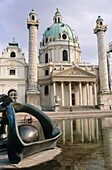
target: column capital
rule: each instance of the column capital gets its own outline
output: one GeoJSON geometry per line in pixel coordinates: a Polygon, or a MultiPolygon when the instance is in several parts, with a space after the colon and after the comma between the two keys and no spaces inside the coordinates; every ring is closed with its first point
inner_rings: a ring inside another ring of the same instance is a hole
{"type": "Polygon", "coordinates": [[[92,82],[88,83],[91,85],[94,83],[92,82]]]}

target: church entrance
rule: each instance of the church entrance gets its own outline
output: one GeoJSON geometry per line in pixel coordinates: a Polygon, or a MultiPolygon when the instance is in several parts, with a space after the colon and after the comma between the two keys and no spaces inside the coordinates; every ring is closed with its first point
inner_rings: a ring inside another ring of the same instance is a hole
{"type": "Polygon", "coordinates": [[[72,94],[72,105],[75,105],[75,94],[72,94]]]}

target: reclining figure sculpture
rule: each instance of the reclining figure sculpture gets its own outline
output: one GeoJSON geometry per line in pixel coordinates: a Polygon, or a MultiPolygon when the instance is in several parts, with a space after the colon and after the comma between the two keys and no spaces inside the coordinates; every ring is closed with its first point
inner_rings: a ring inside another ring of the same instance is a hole
{"type": "MultiPolygon", "coordinates": [[[[61,135],[61,131],[59,128],[55,127],[53,128],[52,122],[50,118],[45,114],[37,108],[29,104],[25,103],[26,104],[13,103],[10,97],[4,94],[3,94],[1,95],[0,96],[0,112],[2,112],[4,113],[2,114],[7,116],[7,119],[6,124],[8,124],[8,132],[7,147],[8,157],[10,162],[13,163],[19,163],[23,158],[28,157],[28,156],[33,154],[44,150],[51,149],[55,148],[57,139],[61,135]],[[28,113],[36,118],[40,123],[42,127],[45,139],[45,140],[28,143],[25,143],[22,139],[19,132],[18,127],[16,120],[15,113],[17,113],[18,112],[24,112],[28,113]]],[[[3,120],[2,125],[5,124],[3,120]]],[[[1,134],[3,131],[1,128],[1,134]]],[[[0,127],[3,128],[5,127],[3,126],[0,127]]]]}

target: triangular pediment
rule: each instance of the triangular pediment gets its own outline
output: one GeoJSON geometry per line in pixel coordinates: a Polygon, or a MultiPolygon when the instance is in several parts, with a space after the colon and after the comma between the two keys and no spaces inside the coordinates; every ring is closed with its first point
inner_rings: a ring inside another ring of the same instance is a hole
{"type": "Polygon", "coordinates": [[[69,77],[67,76],[72,77],[77,77],[77,76],[81,77],[79,76],[83,77],[81,76],[86,77],[96,77],[96,75],[87,70],[84,70],[80,68],[75,66],[76,67],[73,67],[69,69],[62,71],[61,72],[54,75],[54,76],[58,77],[65,76],[69,77]]]}

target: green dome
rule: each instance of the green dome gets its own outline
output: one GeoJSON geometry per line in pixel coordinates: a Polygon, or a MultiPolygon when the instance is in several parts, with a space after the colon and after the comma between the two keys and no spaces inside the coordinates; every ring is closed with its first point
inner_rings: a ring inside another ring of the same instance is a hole
{"type": "Polygon", "coordinates": [[[33,8],[29,15],[33,14],[37,14],[36,13],[33,8]]]}
{"type": "Polygon", "coordinates": [[[102,20],[103,20],[101,16],[98,16],[97,20],[95,21],[102,20]]]}
{"type": "Polygon", "coordinates": [[[59,16],[58,15],[60,16],[61,15],[59,11],[57,9],[57,13],[56,11],[55,16],[59,16]]]}
{"type": "Polygon", "coordinates": [[[50,27],[48,27],[45,31],[43,35],[43,41],[45,36],[50,36],[50,39],[53,35],[53,42],[55,39],[55,37],[59,36],[60,39],[60,33],[64,32],[64,31],[68,33],[68,38],[73,40],[74,42],[75,40],[74,41],[75,36],[74,31],[71,29],[69,25],[61,23],[55,23],[50,27]]]}

